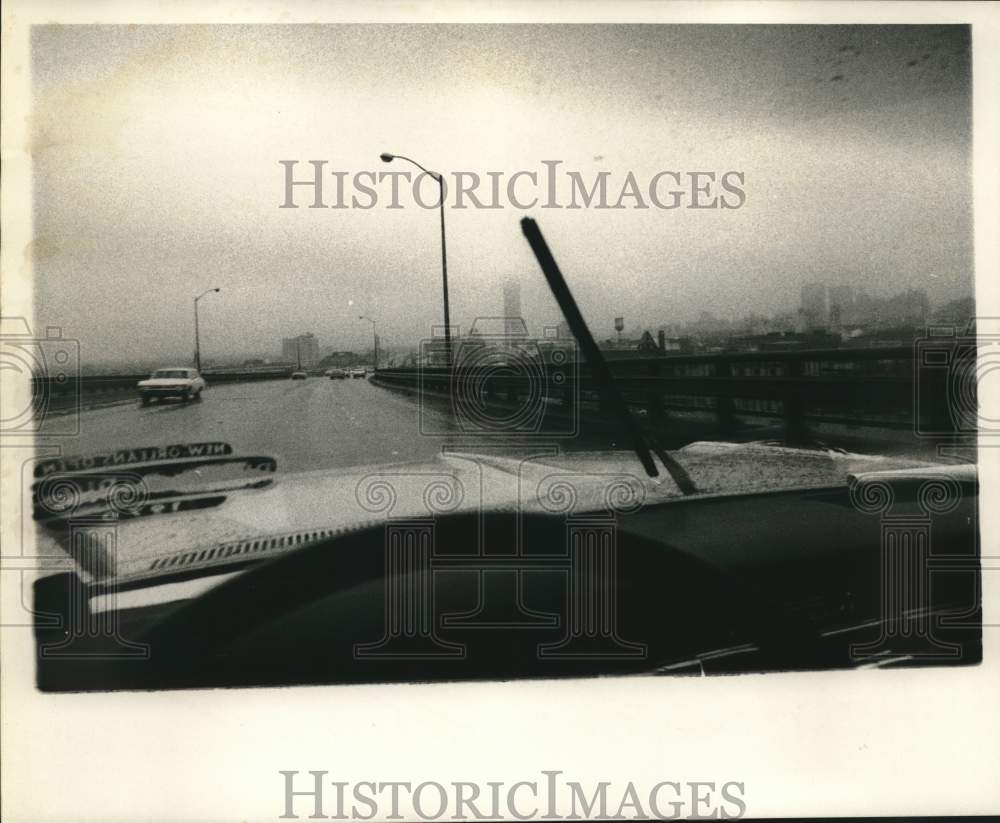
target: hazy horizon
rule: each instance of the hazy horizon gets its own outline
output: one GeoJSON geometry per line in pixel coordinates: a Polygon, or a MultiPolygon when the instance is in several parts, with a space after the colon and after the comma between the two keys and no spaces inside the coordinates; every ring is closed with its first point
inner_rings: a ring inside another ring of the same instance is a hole
{"type": "Polygon", "coordinates": [[[406,170],[379,162],[380,151],[403,154],[444,173],[535,170],[551,159],[588,177],[607,170],[614,194],[629,171],[646,180],[661,170],[743,172],[747,202],[737,210],[449,209],[447,215],[452,322],[465,330],[477,316],[502,314],[502,282],[519,280],[523,314],[534,331],[560,318],[517,223],[525,215],[536,217],[597,337],[610,336],[613,316],[623,315],[630,330],[690,321],[706,310],[722,318],[794,310],[804,283],[846,284],[882,297],[909,288],[924,289],[935,306],[972,293],[971,82],[967,26],[350,26],[37,26],[33,32],[34,265],[37,325],[55,325],[80,342],[84,362],[135,358],[177,360],[192,351],[192,297],[210,287],[223,289],[200,302],[203,350],[208,358],[278,351],[281,338],[312,331],[326,347],[361,350],[370,345],[371,327],[356,316],[373,315],[387,346],[416,342],[442,322],[438,213],[404,201],[403,209],[281,209],[285,161],[327,160],[327,169],[348,172],[406,170]]]}

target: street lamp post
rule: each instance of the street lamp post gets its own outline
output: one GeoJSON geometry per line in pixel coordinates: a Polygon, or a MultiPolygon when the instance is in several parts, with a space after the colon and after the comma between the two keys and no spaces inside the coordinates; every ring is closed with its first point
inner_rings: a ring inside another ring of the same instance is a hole
{"type": "Polygon", "coordinates": [[[443,175],[425,168],[420,164],[408,157],[383,152],[380,156],[382,161],[388,163],[395,159],[405,160],[415,166],[438,182],[440,190],[440,212],[443,290],[446,364],[450,371],[452,363],[452,353],[447,268],[445,232],[445,192],[443,175]]]}
{"type": "Polygon", "coordinates": [[[194,312],[195,334],[195,365],[199,375],[201,372],[200,342],[199,328],[198,301],[208,294],[214,292],[220,292],[221,288],[210,288],[194,298],[194,312]]]}
{"type": "Polygon", "coordinates": [[[376,321],[364,315],[360,315],[358,319],[361,320],[366,320],[372,324],[373,338],[373,351],[374,367],[377,371],[379,362],[378,339],[376,331],[376,321]]]}

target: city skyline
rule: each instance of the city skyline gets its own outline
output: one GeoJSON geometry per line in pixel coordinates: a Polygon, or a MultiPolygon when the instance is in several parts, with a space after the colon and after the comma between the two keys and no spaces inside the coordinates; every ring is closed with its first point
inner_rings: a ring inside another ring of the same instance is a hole
{"type": "MultiPolygon", "coordinates": [[[[445,173],[543,171],[548,161],[591,181],[606,171],[616,194],[625,175],[740,171],[747,202],[736,210],[533,208],[586,318],[597,331],[611,313],[652,328],[661,318],[774,311],[775,295],[797,295],[802,285],[825,277],[857,288],[869,283],[924,288],[935,305],[972,291],[969,35],[962,26],[612,26],[435,27],[375,26],[206,28],[192,27],[37,26],[33,38],[36,323],[80,340],[85,359],[108,359],[137,347],[170,360],[191,352],[190,298],[207,287],[222,287],[222,295],[201,305],[204,352],[262,351],[295,328],[309,329],[342,347],[362,345],[371,332],[357,315],[375,316],[386,339],[419,340],[441,324],[440,242],[436,215],[403,195],[402,208],[284,209],[284,160],[326,159],[331,172],[385,171],[379,152],[401,152],[445,173]],[[121,91],[109,100],[102,89],[122,77],[121,91]],[[507,126],[501,134],[483,126],[499,117],[507,126]],[[164,180],[150,196],[143,180],[164,180]]],[[[452,324],[466,327],[478,316],[491,313],[503,281],[516,272],[528,325],[537,328],[559,315],[518,228],[520,210],[447,209],[452,324]]]]}
{"type": "MultiPolygon", "coordinates": [[[[624,316],[623,341],[638,341],[645,333],[656,339],[662,334],[675,343],[682,338],[694,341],[774,333],[798,334],[815,331],[837,333],[862,330],[866,334],[909,327],[918,332],[922,324],[947,321],[962,325],[970,319],[974,304],[973,295],[962,295],[937,304],[924,301],[925,292],[905,285],[901,292],[887,293],[834,284],[810,283],[797,296],[798,306],[789,304],[768,314],[754,312],[719,315],[705,309],[684,320],[662,317],[650,323],[641,323],[624,316]],[[865,319],[847,317],[841,322],[835,321],[830,295],[850,293],[852,306],[877,311],[865,319]],[[826,295],[823,317],[811,317],[802,303],[802,293],[812,286],[822,286],[826,295]],[[885,309],[908,299],[927,306],[922,314],[896,315],[897,309],[885,309]],[[943,310],[947,315],[938,317],[943,310]]],[[[240,365],[249,361],[261,360],[261,364],[296,364],[295,341],[309,339],[310,355],[302,348],[302,363],[308,367],[333,354],[350,354],[370,359],[372,351],[370,335],[348,346],[334,336],[329,338],[304,330],[258,349],[238,348],[203,353],[203,359],[210,364],[240,365]]],[[[488,328],[510,328],[506,307],[519,306],[519,289],[510,287],[517,282],[508,278],[496,302],[500,311],[475,318],[488,328]]],[[[555,331],[560,338],[572,335],[564,320],[553,316],[535,326],[527,325],[529,338],[542,339],[555,331]]],[[[397,355],[415,352],[426,338],[388,342],[379,335],[381,349],[387,356],[391,351],[397,355]]],[[[609,315],[590,327],[598,342],[617,340],[613,315],[609,315]]],[[[117,365],[133,364],[154,365],[156,361],[112,358],[101,362],[117,365]]],[[[474,322],[458,324],[455,337],[466,337],[473,331],[474,322]]],[[[176,363],[185,362],[185,355],[176,357],[176,363]]],[[[83,358],[84,365],[93,366],[93,362],[83,358]]]]}

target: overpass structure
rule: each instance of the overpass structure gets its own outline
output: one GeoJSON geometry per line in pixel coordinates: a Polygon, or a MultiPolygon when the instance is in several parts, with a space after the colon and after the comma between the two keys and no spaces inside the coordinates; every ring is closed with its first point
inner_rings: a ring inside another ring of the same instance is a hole
{"type": "MultiPolygon", "coordinates": [[[[748,418],[774,422],[789,442],[806,440],[815,426],[833,424],[856,429],[886,429],[934,438],[976,433],[975,347],[947,341],[927,347],[920,345],[858,349],[838,349],[672,355],[614,359],[609,364],[615,383],[631,409],[655,428],[670,420],[695,419],[710,420],[721,435],[732,435],[748,418]]],[[[559,428],[559,418],[576,414],[584,426],[607,415],[608,404],[585,364],[574,361],[560,366],[545,362],[536,369],[519,368],[519,364],[462,367],[460,362],[453,373],[439,367],[378,370],[372,381],[384,387],[430,397],[451,398],[457,409],[494,408],[494,416],[532,402],[542,406],[553,427],[559,428]]]]}
{"type": "MultiPolygon", "coordinates": [[[[732,437],[751,421],[759,428],[768,425],[788,441],[808,441],[819,427],[831,424],[846,427],[862,439],[874,428],[928,439],[976,434],[976,345],[947,340],[929,347],[920,345],[876,348],[673,355],[614,359],[609,364],[615,383],[629,406],[651,429],[678,432],[696,429],[700,436],[732,437]]],[[[451,413],[498,421],[527,418],[532,433],[558,432],[570,433],[591,427],[596,430],[613,425],[608,404],[585,364],[573,359],[559,364],[543,357],[530,368],[521,363],[464,366],[460,359],[452,372],[441,366],[378,369],[369,379],[373,385],[431,402],[451,413]]],[[[114,404],[136,397],[136,383],[148,375],[144,374],[35,377],[33,382],[34,406],[41,413],[114,404]]],[[[203,374],[209,385],[283,380],[292,376],[290,366],[208,370],[203,374]]]]}

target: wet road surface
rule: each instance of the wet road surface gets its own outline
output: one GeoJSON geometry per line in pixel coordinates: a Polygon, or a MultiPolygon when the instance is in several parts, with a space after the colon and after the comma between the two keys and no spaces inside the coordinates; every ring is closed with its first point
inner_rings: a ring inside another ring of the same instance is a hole
{"type": "MultiPolygon", "coordinates": [[[[66,455],[92,455],[127,449],[195,442],[219,441],[229,443],[237,454],[276,457],[279,473],[433,458],[443,444],[443,437],[420,435],[420,408],[415,400],[372,385],[363,379],[332,380],[319,376],[304,380],[279,380],[210,386],[199,401],[185,403],[171,399],[142,408],[137,401],[80,412],[79,437],[58,439],[66,455]]],[[[450,428],[447,416],[436,410],[424,409],[425,429],[440,431],[450,428]]]]}

